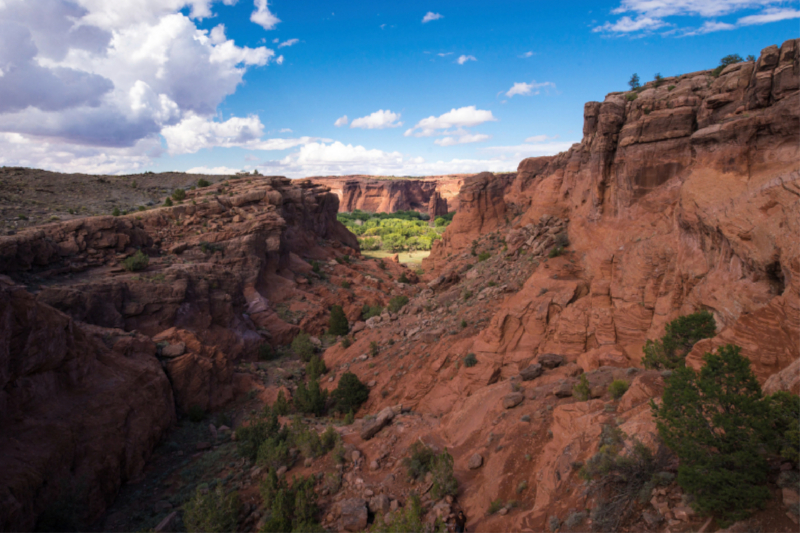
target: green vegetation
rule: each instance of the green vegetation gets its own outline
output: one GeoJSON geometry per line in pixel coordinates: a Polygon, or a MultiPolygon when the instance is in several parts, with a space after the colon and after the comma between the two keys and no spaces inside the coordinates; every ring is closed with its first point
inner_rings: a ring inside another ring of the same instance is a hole
{"type": "Polygon", "coordinates": [[[146,268],[149,264],[149,257],[139,249],[135,254],[121,261],[121,263],[124,269],[131,272],[140,271],[146,268]]]}
{"type": "Polygon", "coordinates": [[[478,257],[478,261],[481,262],[488,260],[491,256],[491,253],[487,252],[482,252],[476,257],[478,257]]]}
{"type": "Polygon", "coordinates": [[[626,100],[631,102],[636,100],[638,97],[638,93],[634,92],[633,92],[626,95],[626,100]]]}
{"type": "Polygon", "coordinates": [[[663,78],[660,73],[656,73],[654,76],[654,87],[658,87],[663,84],[663,78]]]}
{"type": "Polygon", "coordinates": [[[490,502],[489,508],[487,510],[487,514],[490,515],[496,514],[499,510],[503,508],[504,506],[502,499],[497,499],[490,502]]]}
{"type": "Polygon", "coordinates": [[[737,54],[731,54],[722,58],[719,65],[712,72],[712,77],[718,77],[725,68],[730,65],[742,62],[743,60],[741,56],[737,54]]]}
{"type": "Polygon", "coordinates": [[[289,412],[289,404],[286,398],[283,390],[281,389],[279,392],[275,402],[272,407],[272,411],[278,416],[286,416],[289,412]]]}
{"type": "Polygon", "coordinates": [[[198,188],[202,188],[210,186],[211,184],[210,182],[202,178],[198,180],[197,185],[198,188]]]}
{"type": "Polygon", "coordinates": [[[628,390],[629,385],[627,381],[623,380],[613,380],[608,389],[612,397],[616,400],[620,399],[624,393],[628,390]]]}
{"type": "Polygon", "coordinates": [[[341,346],[346,349],[352,344],[352,342],[349,337],[344,337],[341,341],[341,346]]]}
{"type": "Polygon", "coordinates": [[[237,491],[226,495],[221,486],[214,490],[203,490],[199,487],[194,496],[184,507],[184,521],[187,531],[195,532],[236,531],[237,520],[240,503],[237,491]]]}
{"type": "Polygon", "coordinates": [[[463,360],[464,366],[468,368],[473,367],[477,364],[477,359],[474,353],[468,353],[464,358],[463,360]]]}
{"type": "Polygon", "coordinates": [[[114,207],[111,214],[116,217],[120,216],[121,214],[121,212],[119,208],[118,207],[114,207]]]}
{"type": "Polygon", "coordinates": [[[643,366],[648,369],[673,369],[683,367],[685,358],[696,342],[702,339],[713,337],[717,328],[712,314],[704,310],[687,315],[679,317],[666,325],[666,334],[659,340],[648,340],[643,348],[644,354],[642,361],[643,366]]]}
{"type": "Polygon", "coordinates": [[[318,356],[314,354],[306,366],[306,375],[313,379],[318,378],[327,372],[328,370],[323,360],[318,356]]]}
{"type": "Polygon", "coordinates": [[[365,304],[362,308],[362,320],[366,321],[367,320],[375,316],[380,316],[384,308],[380,306],[372,306],[365,304]]]}
{"type": "Polygon", "coordinates": [[[693,496],[695,509],[704,514],[713,514],[722,526],[747,517],[754,509],[762,507],[770,493],[766,485],[769,470],[767,454],[788,455],[796,465],[800,446],[798,423],[800,416],[800,398],[786,393],[779,393],[765,398],[746,358],[740,355],[740,347],[726,344],[703,356],[704,365],[699,373],[688,367],[677,368],[667,380],[660,408],[651,402],[660,437],[679,458],[678,482],[685,491],[693,496]]]}
{"type": "Polygon", "coordinates": [[[174,190],[171,196],[173,200],[180,202],[184,200],[186,197],[186,193],[184,189],[178,189],[174,190]]]}
{"type": "Polygon", "coordinates": [[[315,353],[315,346],[311,343],[309,334],[301,331],[294,339],[291,344],[292,351],[301,358],[304,362],[308,362],[315,353]]]}
{"type": "Polygon", "coordinates": [[[356,375],[350,372],[346,372],[341,376],[338,386],[331,395],[335,402],[335,409],[341,413],[355,412],[369,397],[369,388],[360,381],[356,375]]]}
{"type": "Polygon", "coordinates": [[[336,218],[359,238],[361,249],[366,251],[375,250],[382,250],[393,253],[403,251],[430,250],[434,240],[441,238],[441,234],[450,222],[441,216],[442,222],[432,228],[428,225],[427,215],[414,211],[400,211],[393,213],[370,213],[357,210],[350,213],[339,213],[336,218]]]}
{"type": "Polygon", "coordinates": [[[349,289],[351,287],[351,283],[347,280],[343,280],[341,284],[341,287],[345,289],[349,289]]]}
{"type": "Polygon", "coordinates": [[[457,495],[458,485],[453,473],[453,458],[446,449],[442,453],[438,454],[431,448],[420,441],[415,441],[409,449],[409,456],[404,459],[403,463],[407,470],[409,477],[415,480],[423,478],[430,472],[433,479],[433,485],[431,489],[431,494],[436,501],[448,495],[453,496],[457,495]]]}
{"type": "MultiPolygon", "coordinates": [[[[290,487],[284,479],[278,478],[275,472],[272,468],[261,484],[260,490],[264,504],[269,512],[269,518],[260,530],[263,533],[275,533],[296,532],[311,533],[324,531],[316,518],[319,512],[316,494],[314,490],[315,481],[313,477],[294,479],[290,487]]],[[[212,531],[234,531],[235,529],[222,530],[218,529],[212,531]]]]}
{"type": "Polygon", "coordinates": [[[628,83],[629,87],[630,85],[631,90],[635,90],[639,88],[640,88],[640,79],[638,75],[639,74],[634,73],[631,77],[628,83]]]}
{"type": "Polygon", "coordinates": [[[167,207],[169,207],[173,206],[172,198],[167,197],[163,205],[167,207]]]}
{"type": "Polygon", "coordinates": [[[347,335],[350,329],[348,321],[343,309],[340,305],[332,305],[329,321],[329,333],[332,335],[347,335]]]}
{"type": "Polygon", "coordinates": [[[379,353],[379,347],[376,341],[371,341],[370,344],[370,354],[372,357],[376,357],[379,353]]]}
{"type": "Polygon", "coordinates": [[[268,343],[262,343],[258,348],[258,360],[266,361],[274,359],[276,355],[276,353],[268,343]]]}
{"type": "Polygon", "coordinates": [[[579,383],[573,387],[573,396],[580,401],[587,401],[590,396],[590,389],[589,385],[588,380],[585,374],[581,374],[579,379],[579,383]]]}
{"type": "Polygon", "coordinates": [[[409,298],[403,294],[398,296],[392,297],[389,301],[388,307],[389,311],[393,313],[397,313],[401,309],[409,302],[409,298]]]}
{"type": "Polygon", "coordinates": [[[667,91],[671,91],[675,89],[677,87],[674,85],[669,85],[667,89],[669,90],[667,91]]]}
{"type": "Polygon", "coordinates": [[[419,496],[416,492],[412,492],[401,512],[393,514],[392,519],[388,524],[383,519],[383,517],[376,518],[372,531],[379,533],[418,533],[430,531],[432,533],[446,533],[448,529],[445,523],[438,518],[434,522],[432,526],[423,522],[423,518],[424,510],[419,496]]]}
{"type": "MultiPolygon", "coordinates": [[[[318,377],[312,373],[307,386],[303,381],[299,382],[293,396],[293,405],[298,412],[309,415],[320,416],[324,415],[326,411],[326,404],[328,397],[328,391],[320,387],[318,377]]],[[[312,366],[313,373],[319,371],[319,366],[312,366]]],[[[323,367],[325,364],[320,361],[323,367]]],[[[316,355],[312,359],[316,359],[316,355]]]]}

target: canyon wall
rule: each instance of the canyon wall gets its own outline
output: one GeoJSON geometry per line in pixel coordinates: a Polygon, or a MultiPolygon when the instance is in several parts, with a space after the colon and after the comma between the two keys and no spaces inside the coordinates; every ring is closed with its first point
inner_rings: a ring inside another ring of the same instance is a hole
{"type": "Polygon", "coordinates": [[[304,319],[295,325],[280,318],[275,305],[307,280],[301,276],[312,268],[303,258],[314,257],[323,260],[335,252],[358,254],[357,240],[336,219],[339,199],[323,187],[276,177],[246,178],[188,192],[185,204],[144,211],[121,217],[93,217],[42,226],[0,238],[0,472],[0,529],[7,531],[31,530],[42,511],[71,496],[85,503],[83,519],[96,517],[114,498],[121,484],[139,475],[155,445],[176,420],[176,415],[195,407],[205,410],[220,408],[243,391],[234,364],[242,357],[251,357],[262,344],[285,345],[301,328],[320,333],[330,304],[322,298],[305,297],[304,319]],[[140,249],[150,257],[150,265],[140,272],[127,272],[120,264],[140,249]]]}

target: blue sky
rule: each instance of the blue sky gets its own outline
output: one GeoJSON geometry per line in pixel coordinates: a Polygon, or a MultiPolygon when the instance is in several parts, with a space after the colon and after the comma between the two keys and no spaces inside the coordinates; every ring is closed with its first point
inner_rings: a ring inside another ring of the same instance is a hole
{"type": "Polygon", "coordinates": [[[615,0],[610,2],[476,1],[387,2],[252,0],[0,0],[0,165],[37,167],[70,172],[116,173],[175,170],[226,173],[244,169],[293,177],[358,173],[412,175],[514,170],[523,157],[558,153],[581,139],[583,104],[624,88],[633,71],[646,82],[657,72],[665,76],[715,67],[724,54],[758,55],[762,48],[799,36],[799,1],[747,0],[615,0]]]}

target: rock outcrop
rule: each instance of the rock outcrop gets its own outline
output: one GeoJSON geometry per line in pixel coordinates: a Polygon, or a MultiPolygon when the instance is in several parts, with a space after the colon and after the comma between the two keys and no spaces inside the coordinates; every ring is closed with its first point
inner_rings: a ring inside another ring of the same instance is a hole
{"type": "Polygon", "coordinates": [[[444,216],[449,212],[447,199],[443,198],[438,191],[434,191],[430,198],[428,209],[428,214],[430,218],[430,224],[433,225],[436,217],[444,216]]]}

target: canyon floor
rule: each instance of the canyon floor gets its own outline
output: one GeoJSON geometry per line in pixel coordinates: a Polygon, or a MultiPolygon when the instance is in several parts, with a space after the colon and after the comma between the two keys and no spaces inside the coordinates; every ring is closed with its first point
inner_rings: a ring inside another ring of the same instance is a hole
{"type": "Polygon", "coordinates": [[[796,531],[800,522],[800,472],[796,458],[771,455],[764,465],[765,506],[732,524],[698,510],[697,500],[677,481],[682,462],[663,442],[651,404],[662,405],[674,371],[644,367],[643,346],[663,336],[674,319],[702,311],[713,317],[715,328],[685,353],[685,367],[700,371],[706,354],[736,344],[764,394],[800,392],[800,39],[765,48],[757,60],[679,76],[585,104],[583,140],[559,155],[522,160],[516,174],[459,176],[455,218],[418,267],[361,254],[357,239],[335,217],[342,207],[439,205],[445,194],[430,185],[385,185],[347,180],[340,195],[322,183],[271,176],[228,176],[193,190],[199,176],[85,177],[3,168],[3,233],[0,242],[0,530],[183,531],[191,508],[205,498],[238,496],[236,506],[209,510],[228,514],[238,532],[270,529],[276,511],[269,483],[307,478],[317,502],[301,529],[336,531],[390,530],[414,513],[418,530],[431,531],[443,523],[452,530],[459,512],[464,512],[468,531],[628,531],[633,532],[796,531]],[[334,450],[260,448],[284,431],[254,437],[284,398],[297,408],[315,384],[332,394],[352,373],[369,389],[351,421],[329,401],[317,416],[283,411],[277,421],[299,436],[334,431],[334,450]],[[586,478],[584,467],[608,459],[627,465],[646,455],[646,477],[628,494],[630,476],[586,478]],[[439,472],[410,476],[409,461],[422,445],[457,482],[442,497],[439,472]],[[346,318],[347,335],[330,334],[334,309],[346,318]],[[185,200],[164,207],[170,188],[188,188],[185,200]],[[322,374],[301,360],[313,352],[327,366],[322,374]],[[148,209],[115,216],[97,215],[151,203],[148,209]],[[89,210],[70,214],[76,202],[89,210]]]}

